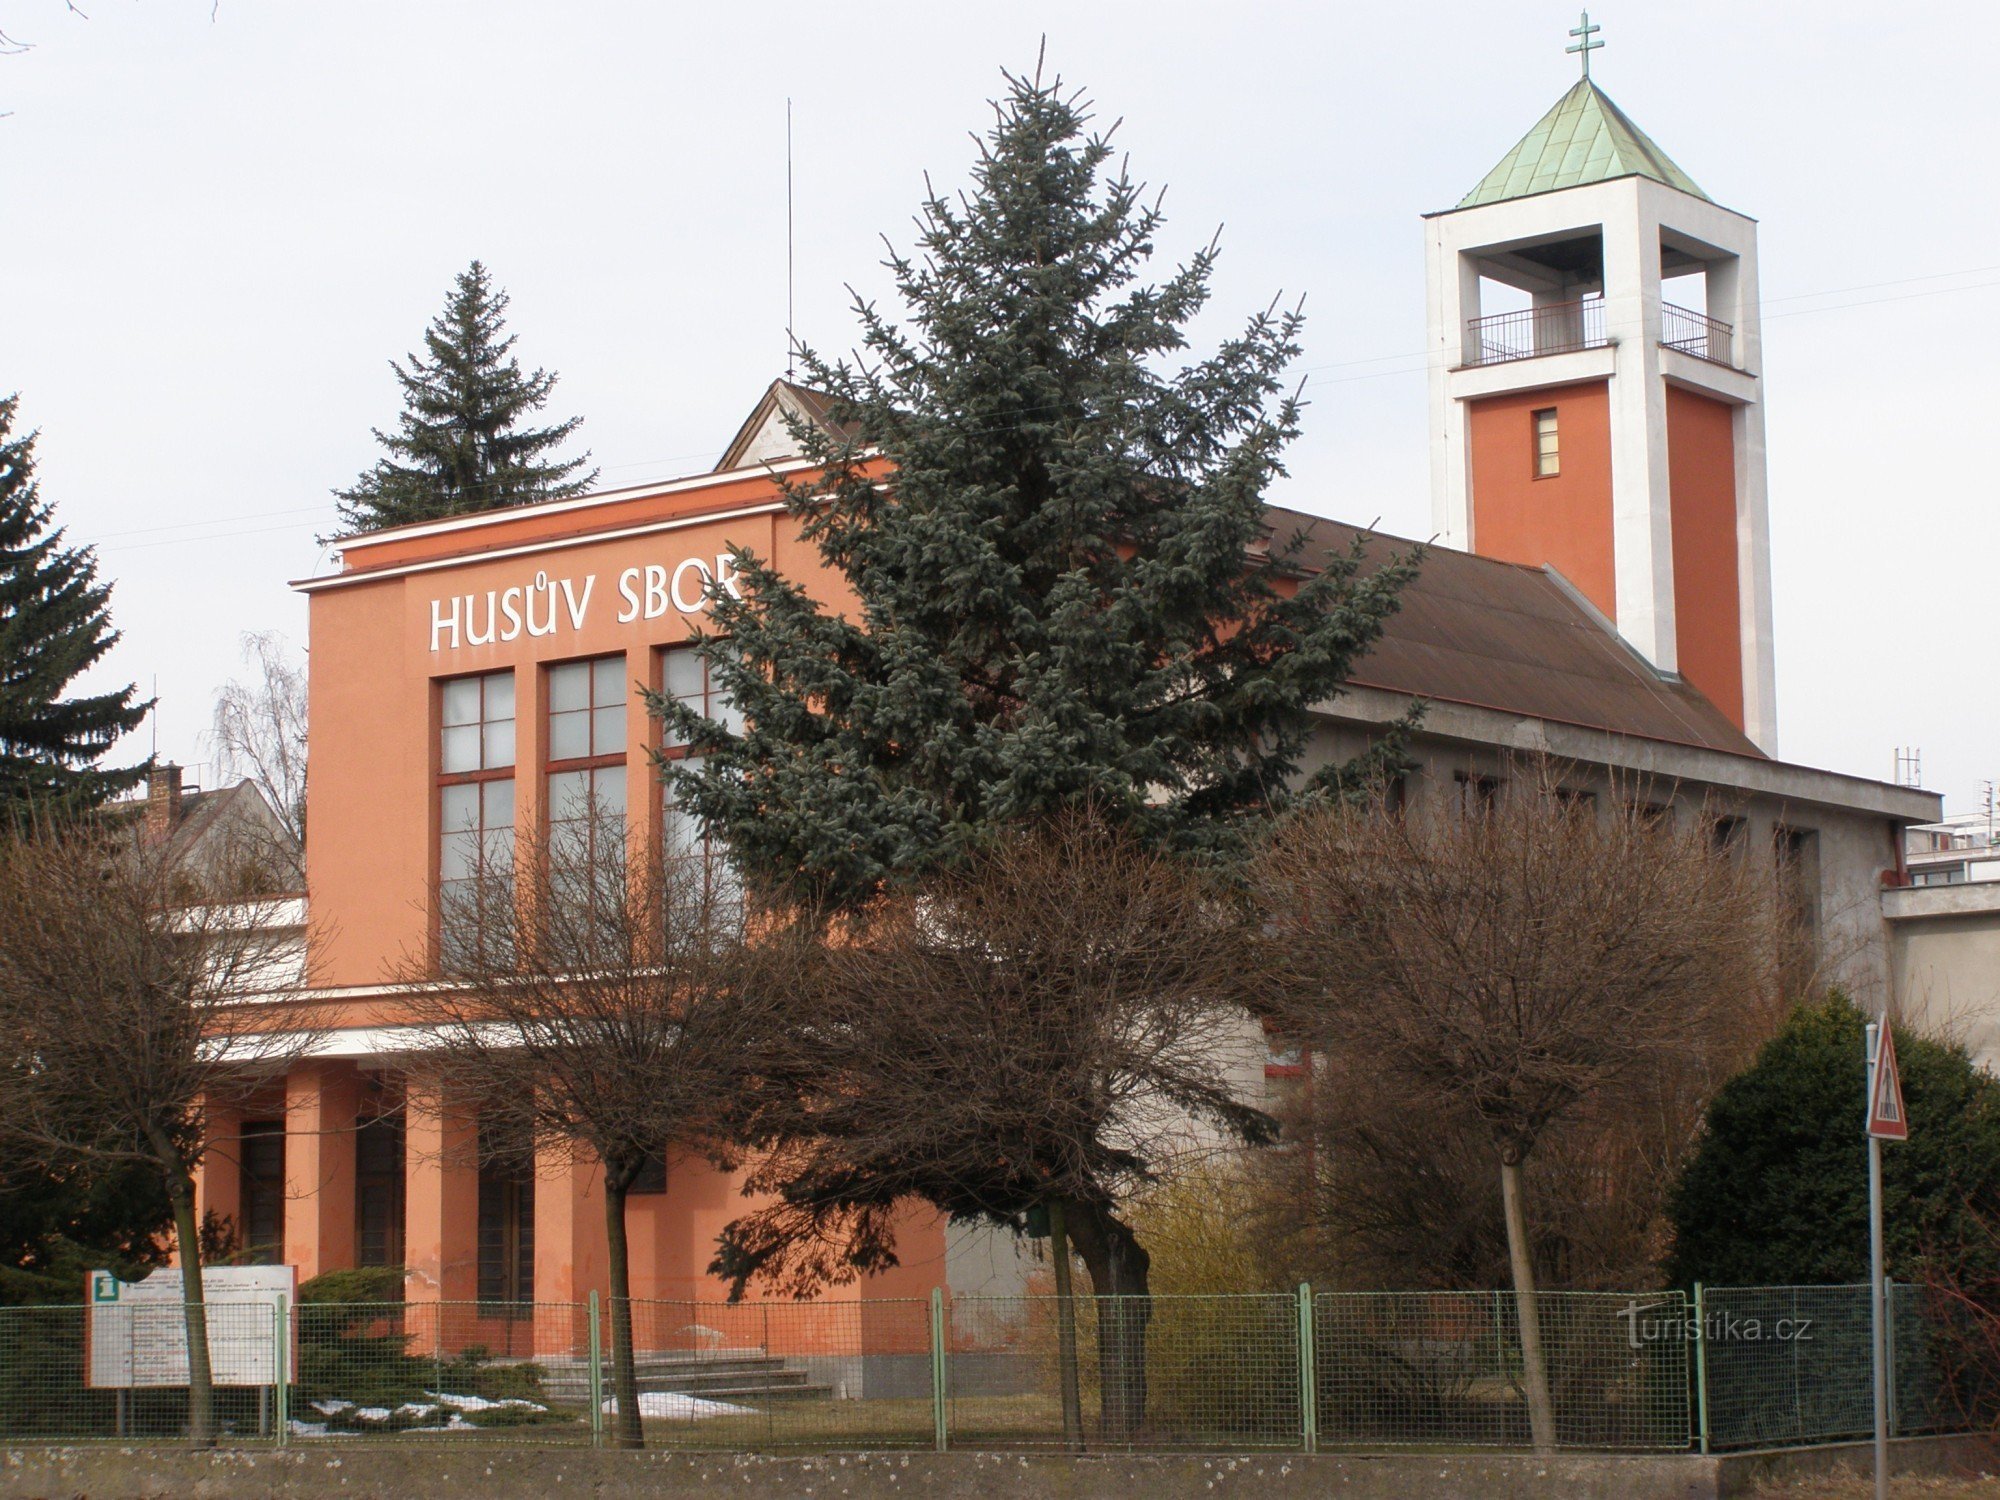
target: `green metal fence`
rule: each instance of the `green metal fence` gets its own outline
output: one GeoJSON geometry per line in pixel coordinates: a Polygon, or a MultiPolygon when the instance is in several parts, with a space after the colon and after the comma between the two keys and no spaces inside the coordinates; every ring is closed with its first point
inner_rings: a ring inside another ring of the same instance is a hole
{"type": "MultiPolygon", "coordinates": [[[[1870,1288],[1860,1285],[1704,1289],[1702,1293],[1707,1441],[1713,1449],[1789,1446],[1868,1437],[1873,1433],[1870,1288]]],[[[1953,1426],[1957,1415],[1947,1403],[1920,1287],[1891,1285],[1885,1306],[1889,1328],[1888,1379],[1892,1436],[1937,1431],[1953,1426]]]]}
{"type": "MultiPolygon", "coordinates": [[[[1315,1303],[1318,1437],[1325,1447],[1429,1446],[1524,1447],[1531,1439],[1516,1297],[1499,1292],[1320,1294],[1315,1303]]],[[[1689,1430],[1688,1344],[1682,1334],[1687,1304],[1678,1291],[1638,1297],[1605,1293],[1543,1292],[1536,1299],[1558,1440],[1562,1447],[1599,1451],[1680,1449],[1687,1446],[1689,1430]]]]}
{"type": "MultiPolygon", "coordinates": [[[[783,1451],[943,1448],[1057,1451],[1297,1451],[1530,1446],[1520,1315],[1511,1292],[1315,1293],[1135,1298],[976,1297],[802,1302],[463,1303],[209,1304],[209,1343],[217,1372],[212,1429],[224,1444],[482,1443],[598,1444],[616,1440],[620,1414],[612,1350],[629,1315],[634,1397],[646,1446],[684,1450],[783,1451]]],[[[1679,1294],[1541,1293],[1537,1313],[1560,1447],[1584,1451],[1668,1451],[1793,1445],[1866,1436],[1873,1424],[1866,1287],[1700,1288],[1693,1302],[1679,1294]]],[[[189,1430],[184,1318],[178,1303],[0,1308],[0,1441],[176,1440],[189,1430]]],[[[1897,1286],[1890,1297],[1895,1430],[1910,1434],[1950,1427],[1933,1330],[1917,1289],[1897,1286]]]]}

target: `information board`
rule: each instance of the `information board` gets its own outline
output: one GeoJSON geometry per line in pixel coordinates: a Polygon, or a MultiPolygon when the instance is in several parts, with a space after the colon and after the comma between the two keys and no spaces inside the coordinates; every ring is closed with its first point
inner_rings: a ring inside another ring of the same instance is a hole
{"type": "MultiPolygon", "coordinates": [[[[96,1388],[185,1387],[189,1384],[186,1327],[180,1269],[163,1267],[136,1282],[126,1282],[107,1270],[88,1275],[87,1385],[96,1388]]],[[[280,1305],[290,1306],[296,1292],[296,1268],[288,1266],[210,1267],[202,1272],[211,1368],[216,1386],[267,1386],[277,1384],[276,1360],[280,1305]]]]}

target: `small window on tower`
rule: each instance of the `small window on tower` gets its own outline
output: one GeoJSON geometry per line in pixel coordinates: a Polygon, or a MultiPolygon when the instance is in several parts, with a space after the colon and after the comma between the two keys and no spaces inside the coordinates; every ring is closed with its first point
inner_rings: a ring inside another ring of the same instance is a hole
{"type": "Polygon", "coordinates": [[[1556,408],[1537,409],[1533,414],[1534,454],[1534,477],[1551,477],[1560,474],[1559,444],[1556,408]]]}

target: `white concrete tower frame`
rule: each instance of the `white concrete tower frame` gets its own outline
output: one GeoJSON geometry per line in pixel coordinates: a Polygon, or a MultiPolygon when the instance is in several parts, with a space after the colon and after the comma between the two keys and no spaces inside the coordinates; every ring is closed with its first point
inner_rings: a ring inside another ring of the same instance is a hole
{"type": "Polygon", "coordinates": [[[1426,218],[1430,424],[1434,523],[1443,544],[1475,552],[1467,405],[1477,398],[1597,380],[1607,381],[1611,432],[1613,548],[1617,627],[1621,636],[1663,673],[1677,670],[1666,408],[1669,383],[1730,405],[1732,413],[1745,732],[1765,753],[1776,753],[1775,692],[1756,234],[1755,220],[1646,176],[1634,174],[1432,214],[1426,218]],[[1472,321],[1480,317],[1481,276],[1528,291],[1541,309],[1602,292],[1603,344],[1481,365],[1472,321]],[[1705,359],[1661,344],[1663,261],[1704,272],[1708,316],[1732,326],[1728,362],[1705,359]],[[1557,272],[1531,256],[1536,248],[1594,237],[1602,241],[1602,280],[1557,272]]]}

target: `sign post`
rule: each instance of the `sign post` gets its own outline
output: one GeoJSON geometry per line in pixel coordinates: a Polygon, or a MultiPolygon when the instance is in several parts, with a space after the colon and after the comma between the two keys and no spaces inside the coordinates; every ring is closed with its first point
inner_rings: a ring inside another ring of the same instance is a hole
{"type": "Polygon", "coordinates": [[[1885,1335],[1886,1331],[1881,1198],[1881,1147],[1884,1139],[1907,1140],[1908,1126],[1895,1055],[1893,1033],[1885,1018],[1866,1027],[1867,1088],[1868,1104],[1865,1130],[1868,1150],[1871,1325],[1875,1487],[1876,1500],[1888,1500],[1887,1432],[1888,1424],[1885,1335]]]}

